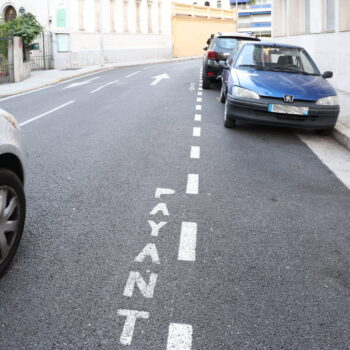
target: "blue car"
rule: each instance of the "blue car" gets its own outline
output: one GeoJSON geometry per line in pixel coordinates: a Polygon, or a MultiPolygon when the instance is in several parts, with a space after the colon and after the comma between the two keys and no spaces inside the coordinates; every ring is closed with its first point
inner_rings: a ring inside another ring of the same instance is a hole
{"type": "Polygon", "coordinates": [[[227,61],[219,61],[223,68],[221,93],[220,98],[221,102],[225,103],[224,126],[229,128],[235,127],[238,120],[259,124],[303,128],[318,130],[328,135],[336,124],[340,109],[336,92],[326,79],[331,78],[334,74],[328,71],[321,74],[316,65],[306,51],[301,47],[289,45],[258,42],[240,42],[233,51],[227,61]]]}

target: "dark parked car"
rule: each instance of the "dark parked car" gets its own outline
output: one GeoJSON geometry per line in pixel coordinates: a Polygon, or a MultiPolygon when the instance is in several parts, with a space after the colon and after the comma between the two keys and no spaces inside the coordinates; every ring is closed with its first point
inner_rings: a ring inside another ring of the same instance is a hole
{"type": "Polygon", "coordinates": [[[225,69],[222,75],[221,102],[225,102],[224,123],[225,127],[235,127],[237,119],[257,124],[307,128],[321,131],[325,134],[329,133],[336,123],[340,110],[336,92],[326,79],[332,77],[333,73],[328,71],[322,74],[306,51],[301,47],[283,44],[241,42],[235,49],[227,61],[221,61],[220,65],[225,69]]]}
{"type": "Polygon", "coordinates": [[[203,61],[203,80],[202,87],[209,90],[211,81],[220,80],[222,71],[222,67],[219,65],[219,61],[226,60],[239,41],[245,40],[260,41],[258,38],[245,34],[233,33],[218,33],[210,38],[207,42],[210,42],[209,46],[204,47],[204,50],[207,51],[204,56],[203,61]]]}

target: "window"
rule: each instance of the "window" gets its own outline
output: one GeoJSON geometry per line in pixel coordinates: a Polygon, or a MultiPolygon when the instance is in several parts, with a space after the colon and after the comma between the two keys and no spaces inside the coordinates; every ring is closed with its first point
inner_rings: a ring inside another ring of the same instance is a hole
{"type": "Polygon", "coordinates": [[[326,31],[334,31],[335,29],[335,0],[326,0],[326,31]]]}
{"type": "Polygon", "coordinates": [[[17,17],[17,13],[14,7],[12,6],[8,6],[5,10],[4,14],[5,22],[8,22],[13,20],[17,17]]]}

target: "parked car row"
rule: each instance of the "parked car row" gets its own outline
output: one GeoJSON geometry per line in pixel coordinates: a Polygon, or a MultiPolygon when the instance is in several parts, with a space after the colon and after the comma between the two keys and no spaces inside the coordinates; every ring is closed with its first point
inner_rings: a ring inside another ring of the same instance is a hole
{"type": "Polygon", "coordinates": [[[238,120],[257,124],[304,128],[317,130],[324,134],[329,134],[335,125],[340,111],[337,95],[335,90],[326,79],[331,78],[334,74],[329,71],[321,74],[315,63],[303,47],[276,43],[262,42],[254,37],[246,38],[227,33],[227,34],[220,33],[212,38],[209,48],[204,48],[207,52],[204,57],[203,64],[203,89],[209,89],[211,80],[221,80],[220,102],[225,103],[224,114],[224,126],[228,128],[236,127],[238,120]]]}

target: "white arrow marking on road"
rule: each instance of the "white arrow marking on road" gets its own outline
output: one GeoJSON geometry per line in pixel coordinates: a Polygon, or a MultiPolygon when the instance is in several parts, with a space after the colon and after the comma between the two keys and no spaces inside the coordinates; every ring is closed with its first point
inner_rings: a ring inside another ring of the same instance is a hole
{"type": "Polygon", "coordinates": [[[80,86],[85,85],[89,83],[94,80],[101,78],[99,77],[93,77],[95,78],[91,78],[91,79],[80,82],[74,83],[67,86],[62,89],[66,89],[80,86]]]}
{"type": "Polygon", "coordinates": [[[95,93],[103,89],[104,88],[114,84],[116,84],[120,81],[119,80],[115,80],[117,81],[114,81],[107,83],[92,91],[89,93],[91,94],[95,93]]]}
{"type": "Polygon", "coordinates": [[[166,79],[170,79],[170,77],[166,74],[162,74],[157,76],[155,76],[151,78],[156,79],[149,85],[153,86],[158,84],[161,80],[166,79]]]}

